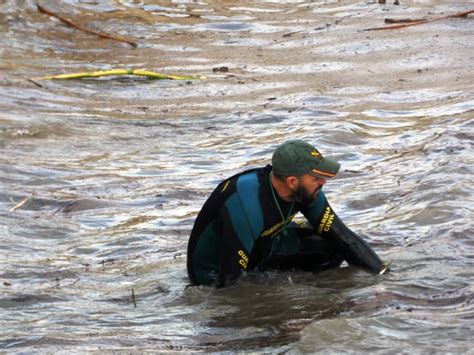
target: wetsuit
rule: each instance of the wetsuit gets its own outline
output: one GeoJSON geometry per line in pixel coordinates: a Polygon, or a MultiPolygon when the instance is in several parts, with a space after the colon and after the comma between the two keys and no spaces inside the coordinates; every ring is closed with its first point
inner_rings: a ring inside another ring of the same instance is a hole
{"type": "Polygon", "coordinates": [[[187,269],[192,284],[197,285],[201,284],[222,287],[230,285],[245,271],[270,268],[298,268],[315,271],[337,266],[345,260],[352,264],[363,266],[377,272],[381,269],[383,264],[368,244],[344,225],[331,208],[323,192],[320,191],[314,204],[310,207],[282,200],[276,195],[280,211],[274,200],[270,179],[271,165],[263,168],[249,170],[234,176],[220,183],[205,203],[196,220],[189,241],[187,255],[187,269]],[[292,220],[298,211],[305,216],[311,227],[307,228],[298,227],[292,220]]]}

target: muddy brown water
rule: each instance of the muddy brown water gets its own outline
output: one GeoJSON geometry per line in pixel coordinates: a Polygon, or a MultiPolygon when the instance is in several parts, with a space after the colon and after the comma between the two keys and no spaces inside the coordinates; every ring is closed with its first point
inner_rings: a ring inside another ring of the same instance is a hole
{"type": "Polygon", "coordinates": [[[398,6],[370,1],[62,1],[42,1],[43,6],[88,28],[137,40],[137,48],[79,31],[37,10],[34,1],[0,0],[0,349],[10,352],[98,351],[164,351],[349,352],[417,353],[436,352],[471,352],[474,329],[473,282],[473,204],[474,18],[451,18],[394,31],[366,32],[360,30],[383,25],[384,19],[433,17],[472,10],[472,2],[404,1],[398,6]],[[377,277],[347,266],[317,275],[300,272],[249,274],[229,289],[189,287],[185,269],[185,249],[194,218],[216,183],[240,170],[268,164],[273,149],[287,138],[305,138],[342,163],[342,173],[325,187],[330,203],[351,228],[366,237],[385,260],[393,260],[392,273],[377,277]],[[206,81],[154,81],[136,77],[108,78],[41,82],[42,88],[25,79],[37,76],[115,68],[144,68],[166,73],[207,75],[206,81]]]}

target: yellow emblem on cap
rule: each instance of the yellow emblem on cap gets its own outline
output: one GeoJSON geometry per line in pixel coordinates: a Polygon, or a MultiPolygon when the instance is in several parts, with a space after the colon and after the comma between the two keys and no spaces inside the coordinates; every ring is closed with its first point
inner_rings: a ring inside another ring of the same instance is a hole
{"type": "Polygon", "coordinates": [[[322,155],[316,150],[312,150],[311,153],[312,156],[318,158],[322,159],[322,155]]]}

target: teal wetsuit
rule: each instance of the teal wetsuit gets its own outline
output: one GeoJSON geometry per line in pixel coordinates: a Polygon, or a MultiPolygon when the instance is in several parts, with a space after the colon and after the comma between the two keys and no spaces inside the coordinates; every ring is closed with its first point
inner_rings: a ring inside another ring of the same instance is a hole
{"type": "Polygon", "coordinates": [[[313,206],[305,206],[285,201],[276,196],[281,212],[275,202],[269,177],[271,166],[250,170],[234,176],[220,183],[205,203],[195,222],[188,245],[187,264],[188,274],[193,285],[214,285],[218,287],[228,286],[238,278],[242,272],[258,268],[262,270],[268,267],[293,268],[297,267],[314,271],[339,265],[344,259],[351,263],[367,267],[377,272],[382,263],[370,247],[365,242],[342,223],[330,206],[323,192],[320,191],[313,206]],[[312,226],[308,229],[295,226],[291,221],[297,212],[301,212],[312,226]]]}

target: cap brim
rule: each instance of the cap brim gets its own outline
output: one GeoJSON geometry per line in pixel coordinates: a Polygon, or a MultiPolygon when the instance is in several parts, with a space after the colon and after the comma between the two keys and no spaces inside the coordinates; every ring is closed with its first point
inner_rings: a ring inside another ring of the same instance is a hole
{"type": "Polygon", "coordinates": [[[332,160],[325,158],[324,158],[322,162],[318,167],[317,169],[313,169],[308,173],[314,176],[326,179],[332,178],[336,176],[340,168],[340,164],[332,160]]]}

